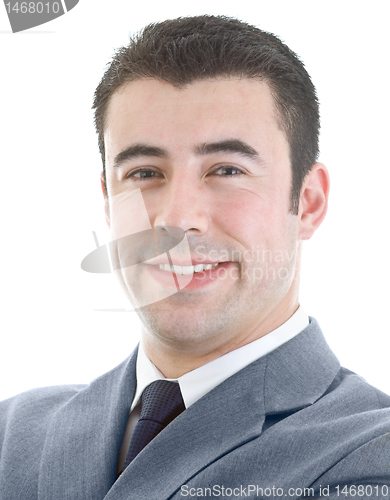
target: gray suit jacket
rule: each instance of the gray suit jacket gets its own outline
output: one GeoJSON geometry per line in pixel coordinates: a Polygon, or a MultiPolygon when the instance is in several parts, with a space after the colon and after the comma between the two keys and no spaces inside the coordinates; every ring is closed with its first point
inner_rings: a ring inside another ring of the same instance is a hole
{"type": "Polygon", "coordinates": [[[331,498],[353,498],[340,493],[343,487],[371,485],[374,489],[371,497],[367,493],[356,498],[390,498],[390,397],[372,387],[359,376],[342,367],[328,346],[316,321],[310,317],[311,322],[306,330],[273,352],[251,364],[225,381],[182,413],[145,448],[117,480],[116,475],[117,460],[136,384],[135,375],[136,351],[118,367],[87,385],[51,387],[29,391],[0,403],[0,500],[159,500],[203,497],[240,498],[280,498],[283,487],[283,496],[290,498],[309,497],[302,489],[311,487],[314,498],[323,498],[320,488],[330,487],[331,498]],[[290,488],[302,488],[294,493],[290,488]]]}

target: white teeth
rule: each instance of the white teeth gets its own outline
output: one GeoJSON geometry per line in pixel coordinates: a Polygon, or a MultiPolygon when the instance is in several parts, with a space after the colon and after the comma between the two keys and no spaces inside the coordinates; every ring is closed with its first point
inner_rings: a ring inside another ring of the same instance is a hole
{"type": "MultiPolygon", "coordinates": [[[[194,266],[183,266],[182,268],[182,272],[179,274],[187,275],[189,275],[194,273],[194,266]]],[[[179,265],[178,267],[180,267],[179,265]]],[[[176,273],[178,274],[180,273],[176,273]]]]}
{"type": "MultiPolygon", "coordinates": [[[[173,265],[173,273],[183,275],[188,275],[201,272],[205,270],[215,269],[220,263],[216,263],[214,264],[198,264],[194,266],[179,266],[173,265]]],[[[159,264],[159,268],[164,271],[168,271],[172,272],[171,266],[168,264],[159,264]]]]}

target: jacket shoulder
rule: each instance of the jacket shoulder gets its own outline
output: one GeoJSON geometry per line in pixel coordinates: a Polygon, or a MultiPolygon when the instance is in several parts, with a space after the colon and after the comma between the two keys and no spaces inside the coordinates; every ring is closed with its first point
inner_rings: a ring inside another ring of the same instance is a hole
{"type": "Polygon", "coordinates": [[[81,390],[86,386],[83,385],[70,385],[46,387],[30,390],[0,402],[0,498],[17,498],[36,499],[38,488],[38,471],[47,432],[50,423],[56,412],[81,390]],[[19,463],[23,467],[18,467],[19,463]]]}
{"type": "Polygon", "coordinates": [[[26,391],[0,402],[0,446],[3,445],[5,437],[10,437],[10,434],[18,433],[23,434],[25,430],[31,432],[32,428],[44,428],[51,416],[81,390],[87,385],[65,385],[63,386],[54,386],[38,388],[26,391]]]}
{"type": "Polygon", "coordinates": [[[390,408],[390,396],[371,385],[362,377],[349,369],[341,367],[339,372],[326,392],[323,396],[333,396],[343,402],[343,407],[349,406],[353,411],[360,412],[390,408]]]}

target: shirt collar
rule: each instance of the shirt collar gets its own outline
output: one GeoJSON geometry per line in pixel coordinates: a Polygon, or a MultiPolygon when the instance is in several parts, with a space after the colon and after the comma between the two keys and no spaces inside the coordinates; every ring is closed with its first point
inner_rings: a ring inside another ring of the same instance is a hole
{"type": "MultiPolygon", "coordinates": [[[[168,379],[179,383],[185,406],[187,408],[228,378],[258,359],[276,349],[303,331],[309,324],[308,316],[301,305],[294,314],[283,324],[263,337],[228,353],[176,379],[168,379]]],[[[146,355],[141,340],[139,348],[136,367],[137,387],[131,410],[137,405],[145,388],[155,380],[166,379],[163,375],[149,359],[146,355]]]]}

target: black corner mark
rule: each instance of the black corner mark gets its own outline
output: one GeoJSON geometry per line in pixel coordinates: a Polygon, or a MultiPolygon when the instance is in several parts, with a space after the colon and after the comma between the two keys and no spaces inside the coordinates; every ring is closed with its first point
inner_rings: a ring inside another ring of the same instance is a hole
{"type": "MultiPolygon", "coordinates": [[[[65,14],[63,6],[62,0],[29,0],[25,1],[13,0],[4,0],[4,5],[6,9],[13,33],[16,33],[22,31],[44,24],[65,14]]],[[[73,8],[78,4],[79,0],[64,0],[65,5],[67,12],[73,8]]]]}

